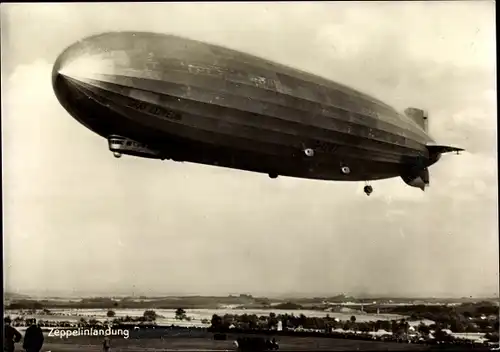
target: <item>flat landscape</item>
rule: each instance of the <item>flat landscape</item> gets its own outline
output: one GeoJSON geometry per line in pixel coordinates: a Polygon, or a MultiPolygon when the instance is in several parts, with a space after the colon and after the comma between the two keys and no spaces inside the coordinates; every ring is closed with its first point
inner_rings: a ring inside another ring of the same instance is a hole
{"type": "MultiPolygon", "coordinates": [[[[237,337],[229,335],[227,341],[217,341],[212,338],[212,334],[207,334],[207,336],[201,337],[189,337],[185,336],[179,337],[153,338],[148,337],[142,338],[138,337],[126,339],[119,337],[111,339],[111,346],[113,351],[188,351],[236,351],[234,343],[237,337]]],[[[428,346],[423,345],[394,343],[373,341],[362,341],[343,339],[302,337],[281,337],[277,340],[279,344],[279,351],[301,351],[305,350],[324,351],[351,351],[355,350],[364,351],[422,351],[429,350],[428,346]]],[[[63,352],[84,351],[102,351],[102,337],[82,337],[63,339],[52,337],[46,338],[46,342],[42,351],[63,352]]]]}
{"type": "MultiPolygon", "coordinates": [[[[110,336],[112,351],[236,351],[234,341],[239,337],[260,336],[274,338],[278,341],[280,351],[312,350],[317,351],[345,351],[349,350],[368,351],[417,351],[442,350],[443,345],[430,345],[415,343],[420,340],[432,342],[436,339],[445,339],[444,335],[432,335],[438,321],[450,329],[450,336],[460,338],[460,333],[477,342],[489,333],[497,332],[498,322],[498,301],[458,302],[440,304],[433,302],[378,302],[372,301],[361,306],[359,300],[351,298],[346,302],[332,302],[319,298],[312,299],[314,305],[306,307],[295,302],[288,302],[256,308],[242,308],[239,301],[249,301],[248,307],[255,306],[255,301],[266,300],[249,297],[199,297],[150,299],[146,297],[135,300],[124,298],[82,298],[72,301],[68,299],[35,299],[28,297],[13,299],[6,306],[6,313],[13,321],[13,325],[24,335],[29,318],[35,318],[45,331],[45,342],[42,351],[102,351],[103,333],[98,336],[78,336],[60,337],[61,330],[66,328],[70,330],[96,328],[101,330],[109,324],[116,331],[110,336]],[[227,341],[214,340],[213,332],[206,331],[211,326],[228,329],[227,341]],[[279,333],[278,326],[284,321],[297,334],[293,336],[279,333]],[[361,335],[355,339],[356,331],[374,335],[378,340],[365,340],[361,335]],[[312,335],[324,331],[325,327],[332,328],[332,335],[312,335]],[[413,343],[397,343],[396,339],[413,341],[413,343]],[[185,309],[174,309],[164,307],[189,307],[185,309]],[[260,331],[247,332],[253,326],[260,331]],[[128,326],[124,330],[119,326],[128,326]],[[404,323],[398,319],[405,319],[404,323]]],[[[476,343],[474,351],[484,348],[476,343]]],[[[494,335],[487,338],[494,342],[494,335]]],[[[17,351],[22,347],[18,343],[17,351]]]]}

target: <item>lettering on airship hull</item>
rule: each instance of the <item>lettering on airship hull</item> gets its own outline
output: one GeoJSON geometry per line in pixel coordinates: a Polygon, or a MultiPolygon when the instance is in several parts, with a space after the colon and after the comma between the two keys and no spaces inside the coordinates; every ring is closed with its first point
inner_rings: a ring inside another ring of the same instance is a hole
{"type": "Polygon", "coordinates": [[[201,74],[205,74],[219,76],[223,74],[223,72],[219,67],[210,65],[204,65],[204,66],[192,64],[188,64],[188,70],[190,73],[201,74]]]}
{"type": "Polygon", "coordinates": [[[268,89],[276,89],[276,86],[273,80],[269,79],[265,77],[248,74],[249,78],[252,83],[257,87],[268,89]]]}
{"type": "Polygon", "coordinates": [[[315,141],[315,143],[316,147],[314,148],[319,151],[323,151],[327,153],[333,154],[338,149],[338,145],[337,145],[330,143],[325,142],[320,140],[315,141]]]}
{"type": "Polygon", "coordinates": [[[135,110],[162,117],[167,119],[174,120],[178,121],[182,119],[181,114],[164,108],[156,105],[149,104],[144,102],[137,101],[133,100],[135,101],[130,102],[127,106],[135,110]]]}

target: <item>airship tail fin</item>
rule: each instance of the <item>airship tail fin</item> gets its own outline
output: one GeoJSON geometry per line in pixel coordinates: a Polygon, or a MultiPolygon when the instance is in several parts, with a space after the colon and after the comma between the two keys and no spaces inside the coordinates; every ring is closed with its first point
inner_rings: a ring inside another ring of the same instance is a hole
{"type": "Polygon", "coordinates": [[[412,170],[409,172],[401,176],[404,182],[410,186],[418,188],[422,190],[423,192],[429,185],[429,172],[427,168],[423,168],[425,169],[417,170],[412,170]]]}
{"type": "MultiPolygon", "coordinates": [[[[422,168],[420,167],[414,167],[405,171],[401,176],[404,182],[410,186],[418,188],[424,191],[429,185],[429,172],[427,167],[422,168]]],[[[464,151],[464,149],[456,147],[443,145],[431,145],[426,146],[429,153],[429,158],[427,166],[434,164],[440,158],[443,153],[456,152],[457,154],[461,151],[464,151]]]]}
{"type": "Polygon", "coordinates": [[[404,110],[405,115],[412,119],[415,123],[416,123],[426,132],[428,132],[428,116],[427,112],[421,109],[410,107],[404,110]]]}
{"type": "Polygon", "coordinates": [[[465,149],[451,146],[439,145],[427,145],[426,147],[431,155],[434,154],[440,154],[452,152],[456,152],[457,154],[465,149]]]}

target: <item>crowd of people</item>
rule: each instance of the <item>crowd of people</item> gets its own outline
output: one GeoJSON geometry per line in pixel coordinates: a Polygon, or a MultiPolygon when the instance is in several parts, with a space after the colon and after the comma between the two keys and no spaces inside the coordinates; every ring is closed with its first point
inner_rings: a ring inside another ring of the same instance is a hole
{"type": "Polygon", "coordinates": [[[32,319],[28,322],[29,326],[26,331],[23,338],[21,333],[15,328],[11,324],[12,320],[8,317],[4,317],[4,352],[15,352],[15,344],[20,343],[23,339],[22,348],[27,352],[39,352],[42,347],[44,342],[44,338],[43,333],[41,327],[37,324],[36,319],[32,319]]]}
{"type": "MultiPolygon", "coordinates": [[[[16,349],[16,345],[22,341],[22,349],[26,352],[40,352],[44,343],[44,337],[40,322],[35,319],[30,319],[22,320],[22,324],[17,324],[17,326],[28,326],[25,332],[24,337],[16,328],[12,326],[12,322],[11,318],[7,316],[8,317],[4,317],[4,352],[14,352],[16,349]]],[[[110,350],[110,339],[106,336],[102,344],[103,352],[106,352],[110,350]]],[[[57,324],[57,326],[61,326],[56,322],[52,322],[57,324]]]]}

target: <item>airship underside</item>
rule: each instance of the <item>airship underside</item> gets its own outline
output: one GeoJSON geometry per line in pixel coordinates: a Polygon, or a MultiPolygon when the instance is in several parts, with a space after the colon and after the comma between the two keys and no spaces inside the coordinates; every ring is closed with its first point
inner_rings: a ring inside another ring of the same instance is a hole
{"type": "Polygon", "coordinates": [[[442,153],[463,149],[436,145],[427,132],[427,118],[423,110],[410,108],[402,114],[374,98],[326,79],[253,56],[221,47],[170,35],[136,32],[114,32],[90,37],[72,45],[59,56],[54,66],[52,80],[56,96],[65,109],[83,125],[108,140],[110,150],[118,157],[124,154],[157,159],[168,159],[214,165],[269,174],[273,178],[279,175],[326,180],[365,181],[401,176],[407,184],[423,189],[429,184],[427,167],[436,162],[442,153]]]}

